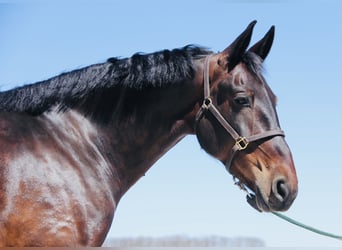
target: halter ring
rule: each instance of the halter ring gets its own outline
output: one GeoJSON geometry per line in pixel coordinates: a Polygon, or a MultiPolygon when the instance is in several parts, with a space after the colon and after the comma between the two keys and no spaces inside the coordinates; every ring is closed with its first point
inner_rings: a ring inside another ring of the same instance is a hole
{"type": "Polygon", "coordinates": [[[212,103],[212,99],[209,97],[208,97],[204,99],[202,106],[202,108],[208,110],[209,108],[210,105],[211,107],[212,103]]]}
{"type": "Polygon", "coordinates": [[[235,144],[238,148],[239,151],[244,150],[246,149],[249,143],[247,139],[244,137],[240,136],[240,137],[236,139],[236,143],[235,144]]]}

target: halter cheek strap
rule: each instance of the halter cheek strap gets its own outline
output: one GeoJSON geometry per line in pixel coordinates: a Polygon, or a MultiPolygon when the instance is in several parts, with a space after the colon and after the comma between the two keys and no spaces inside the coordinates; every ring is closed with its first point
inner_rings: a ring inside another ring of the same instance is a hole
{"type": "Polygon", "coordinates": [[[241,136],[229,123],[221,114],[215,106],[212,101],[210,94],[209,69],[210,71],[210,57],[212,56],[207,56],[205,60],[203,78],[204,76],[204,100],[202,105],[195,118],[195,131],[198,124],[203,116],[205,112],[209,111],[216,119],[222,126],[231,136],[235,141],[235,143],[231,150],[230,155],[225,164],[227,170],[230,172],[230,168],[234,157],[236,152],[244,150],[248,147],[249,143],[252,142],[257,141],[261,139],[271,138],[277,136],[285,136],[284,132],[279,128],[248,136],[241,136]]]}

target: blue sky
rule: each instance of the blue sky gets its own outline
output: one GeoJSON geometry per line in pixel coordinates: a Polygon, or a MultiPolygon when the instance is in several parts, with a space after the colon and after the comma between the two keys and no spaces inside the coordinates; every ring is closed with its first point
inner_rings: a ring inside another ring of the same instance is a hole
{"type": "MultiPolygon", "coordinates": [[[[342,1],[264,1],[184,0],[160,1],[155,0],[95,1],[0,1],[0,86],[1,90],[46,79],[55,75],[91,64],[101,62],[112,56],[128,57],[137,52],[152,52],[162,49],[180,47],[191,43],[205,46],[219,52],[232,42],[253,19],[258,20],[251,43],[260,39],[273,24],[277,27],[274,44],[265,64],[266,68],[265,77],[278,97],[278,115],[295,160],[299,182],[299,194],[293,205],[286,214],[309,224],[342,235],[342,147],[341,90],[342,26],[342,1]]],[[[269,246],[342,246],[340,241],[325,238],[295,227],[267,213],[258,213],[245,202],[245,195],[234,186],[232,179],[221,164],[201,150],[195,137],[188,136],[172,149],[150,169],[147,173],[124,197],[119,204],[109,236],[161,236],[179,234],[191,236],[217,235],[230,237],[247,236],[260,238],[269,246]]]]}

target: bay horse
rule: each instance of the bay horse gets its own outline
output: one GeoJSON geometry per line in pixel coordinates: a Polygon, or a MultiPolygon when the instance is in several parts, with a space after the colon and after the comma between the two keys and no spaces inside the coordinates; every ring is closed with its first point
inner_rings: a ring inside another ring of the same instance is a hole
{"type": "Polygon", "coordinates": [[[253,193],[248,202],[259,211],[283,211],[289,208],[297,194],[297,177],[291,153],[280,127],[276,111],[276,97],[262,76],[262,64],[269,52],[274,39],[274,25],[261,40],[248,49],[255,20],[225,49],[218,53],[194,45],[172,50],[165,50],[148,54],[136,54],[126,59],[110,58],[105,62],[65,73],[47,80],[0,92],[0,246],[101,246],[109,229],[119,200],[125,193],[157,160],[186,135],[195,134],[201,146],[207,153],[221,161],[232,175],[239,179],[240,185],[248,187],[253,193]]]}

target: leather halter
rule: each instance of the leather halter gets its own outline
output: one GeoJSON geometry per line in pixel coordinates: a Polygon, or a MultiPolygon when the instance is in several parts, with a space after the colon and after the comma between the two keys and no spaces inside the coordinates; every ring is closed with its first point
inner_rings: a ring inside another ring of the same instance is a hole
{"type": "Polygon", "coordinates": [[[195,118],[195,131],[199,123],[205,112],[209,111],[217,120],[223,127],[231,136],[235,141],[235,143],[231,150],[230,156],[229,157],[225,164],[226,169],[230,172],[231,164],[236,153],[239,151],[245,150],[248,147],[249,143],[254,142],[258,140],[268,138],[272,138],[276,136],[285,136],[284,132],[279,128],[252,135],[244,136],[240,135],[229,123],[221,114],[215,106],[212,101],[210,94],[210,81],[209,77],[210,61],[211,56],[207,56],[205,60],[204,67],[204,100],[202,105],[195,118]]]}

